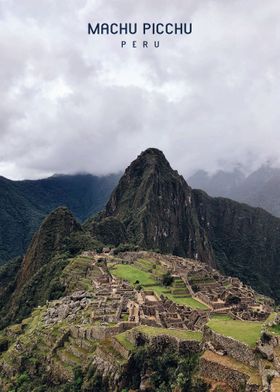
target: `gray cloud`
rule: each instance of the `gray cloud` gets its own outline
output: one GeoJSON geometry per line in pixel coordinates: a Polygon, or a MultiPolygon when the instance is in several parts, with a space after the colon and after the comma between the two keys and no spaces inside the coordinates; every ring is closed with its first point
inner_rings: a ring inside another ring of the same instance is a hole
{"type": "Polygon", "coordinates": [[[174,167],[186,175],[199,168],[214,170],[221,168],[230,169],[238,163],[249,171],[270,158],[279,166],[280,139],[278,130],[280,93],[279,85],[280,63],[279,43],[280,39],[280,8],[278,0],[272,0],[264,6],[262,0],[231,0],[224,2],[216,0],[159,0],[135,2],[128,0],[49,1],[25,0],[3,0],[0,4],[0,50],[1,56],[0,79],[0,174],[14,178],[37,178],[58,172],[69,173],[81,171],[103,174],[123,169],[142,149],[152,146],[162,149],[174,167]],[[163,37],[160,49],[120,48],[119,37],[93,37],[86,34],[87,23],[98,21],[154,21],[193,21],[193,35],[186,37],[163,37]]]}

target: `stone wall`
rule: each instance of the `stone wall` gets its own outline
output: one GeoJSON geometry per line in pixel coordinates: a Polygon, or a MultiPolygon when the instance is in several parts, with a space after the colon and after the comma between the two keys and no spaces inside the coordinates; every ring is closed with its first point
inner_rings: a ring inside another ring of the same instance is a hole
{"type": "Polygon", "coordinates": [[[128,359],[130,355],[130,351],[123,346],[119,341],[114,338],[112,340],[112,345],[115,350],[121,354],[121,356],[125,358],[126,359],[128,359]]]}
{"type": "Polygon", "coordinates": [[[239,361],[249,365],[253,367],[258,367],[258,360],[256,355],[254,351],[247,345],[236,340],[232,338],[221,335],[211,330],[209,327],[205,326],[203,333],[203,339],[204,343],[210,342],[210,343],[216,351],[222,351],[226,354],[239,361]]]}
{"type": "Polygon", "coordinates": [[[116,360],[115,357],[110,355],[110,353],[104,351],[98,347],[94,355],[93,361],[92,363],[94,367],[97,371],[103,378],[108,380],[109,384],[109,391],[117,391],[116,386],[120,384],[120,380],[123,370],[116,360]]]}
{"type": "Polygon", "coordinates": [[[200,373],[203,377],[218,381],[222,381],[229,385],[232,388],[234,392],[239,392],[244,390],[247,392],[259,392],[259,386],[251,384],[246,385],[249,377],[242,373],[236,370],[226,367],[221,364],[214,362],[209,361],[201,357],[200,364],[200,373]]]}
{"type": "Polygon", "coordinates": [[[96,325],[88,328],[81,326],[75,326],[71,327],[71,335],[75,338],[88,339],[92,339],[103,340],[110,337],[115,335],[126,331],[136,326],[136,324],[132,322],[122,322],[114,326],[108,327],[96,325]]]}
{"type": "Polygon", "coordinates": [[[127,333],[127,338],[132,344],[137,345],[137,342],[141,341],[152,346],[155,350],[160,352],[168,347],[177,352],[184,355],[190,353],[197,353],[201,351],[201,345],[199,341],[193,340],[185,340],[179,339],[175,337],[164,334],[155,336],[150,336],[142,332],[136,330],[132,330],[127,333]]]}
{"type": "Polygon", "coordinates": [[[198,299],[196,300],[200,300],[202,301],[211,307],[212,307],[212,303],[209,297],[200,292],[196,293],[195,292],[195,296],[194,298],[198,299]]]}

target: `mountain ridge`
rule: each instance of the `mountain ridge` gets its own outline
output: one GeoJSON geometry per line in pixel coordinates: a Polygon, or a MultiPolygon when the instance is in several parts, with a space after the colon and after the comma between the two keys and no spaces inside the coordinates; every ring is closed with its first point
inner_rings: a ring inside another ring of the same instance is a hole
{"type": "Polygon", "coordinates": [[[39,227],[44,218],[54,209],[62,205],[69,207],[79,221],[83,221],[103,208],[119,178],[119,175],[111,175],[103,177],[99,177],[88,174],[80,174],[76,175],[69,175],[57,176],[39,180],[33,180],[13,181],[0,176],[0,264],[14,257],[21,256],[25,253],[34,233],[39,227]]]}

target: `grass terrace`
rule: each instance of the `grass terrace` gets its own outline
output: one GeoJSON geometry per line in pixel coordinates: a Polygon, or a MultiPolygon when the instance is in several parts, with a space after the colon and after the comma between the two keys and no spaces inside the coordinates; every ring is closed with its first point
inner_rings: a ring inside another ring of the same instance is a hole
{"type": "Polygon", "coordinates": [[[214,331],[222,335],[233,338],[242,342],[253,348],[256,344],[257,340],[259,340],[261,332],[263,328],[263,323],[259,322],[247,321],[234,320],[225,315],[222,315],[218,317],[216,316],[210,319],[207,325],[214,331]]]}
{"type": "MultiPolygon", "coordinates": [[[[202,332],[194,331],[171,329],[157,327],[143,326],[134,327],[133,330],[141,332],[151,337],[161,335],[166,335],[178,338],[178,339],[183,340],[202,341],[202,332]]],[[[115,339],[124,347],[128,350],[132,352],[135,348],[133,344],[127,339],[127,335],[130,331],[126,331],[115,336],[115,339]]]]}
{"type": "Polygon", "coordinates": [[[124,347],[128,350],[131,351],[133,351],[135,347],[127,338],[127,332],[123,332],[115,336],[115,339],[124,347]]]}
{"type": "MultiPolygon", "coordinates": [[[[188,293],[186,288],[182,292],[182,283],[177,279],[174,287],[166,287],[160,284],[159,280],[155,279],[156,274],[152,273],[155,270],[151,269],[152,272],[148,272],[145,270],[140,269],[139,261],[137,261],[135,265],[125,264],[119,264],[115,265],[110,268],[110,272],[117,277],[124,280],[128,281],[132,285],[136,284],[137,280],[144,288],[155,291],[158,295],[162,294],[174,302],[180,305],[188,306],[194,309],[208,309],[208,307],[200,302],[192,298],[188,293]],[[173,294],[172,290],[175,291],[173,294]]],[[[145,266],[150,266],[150,261],[145,260],[145,266]]],[[[143,261],[144,260],[140,260],[142,265],[143,261]]]]}
{"type": "Polygon", "coordinates": [[[111,268],[110,272],[114,275],[119,278],[127,281],[131,284],[134,285],[136,281],[139,281],[141,285],[146,286],[152,286],[157,284],[157,283],[152,277],[150,273],[141,270],[133,265],[122,264],[118,264],[111,268]]]}

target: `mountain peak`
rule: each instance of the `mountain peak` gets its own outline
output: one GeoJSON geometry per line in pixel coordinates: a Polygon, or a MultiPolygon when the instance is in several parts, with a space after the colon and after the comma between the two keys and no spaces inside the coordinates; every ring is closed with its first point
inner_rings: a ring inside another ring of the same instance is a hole
{"type": "Polygon", "coordinates": [[[161,150],[150,148],[141,153],[127,168],[118,185],[113,192],[104,212],[90,222],[88,227],[92,234],[98,236],[101,241],[117,245],[122,242],[124,237],[129,241],[147,249],[160,249],[166,253],[173,253],[177,255],[186,255],[203,259],[211,259],[211,250],[204,235],[203,230],[199,230],[198,220],[193,209],[192,202],[191,189],[187,184],[183,177],[179,175],[177,171],[173,170],[161,150]],[[115,233],[120,233],[116,239],[115,233]]]}
{"type": "Polygon", "coordinates": [[[164,154],[161,150],[154,148],[149,148],[141,152],[141,153],[131,164],[127,169],[127,171],[130,171],[135,169],[135,168],[143,166],[143,168],[152,167],[165,167],[171,170],[172,170],[169,163],[166,158],[164,154]]]}
{"type": "Polygon", "coordinates": [[[141,153],[138,157],[138,158],[142,157],[143,158],[149,158],[162,159],[166,160],[164,153],[160,150],[156,148],[149,148],[145,150],[141,152],[141,153]]]}
{"type": "Polygon", "coordinates": [[[18,286],[21,286],[35,274],[37,270],[47,263],[58,252],[62,250],[66,240],[72,232],[79,231],[81,228],[68,208],[64,207],[58,207],[46,217],[36,234],[34,235],[23,262],[22,269],[19,276],[18,282],[18,286]]]}

